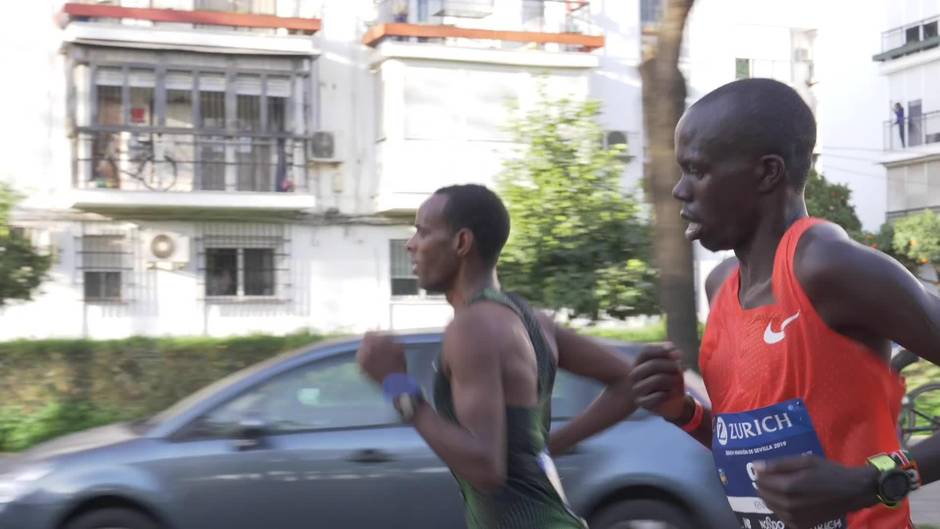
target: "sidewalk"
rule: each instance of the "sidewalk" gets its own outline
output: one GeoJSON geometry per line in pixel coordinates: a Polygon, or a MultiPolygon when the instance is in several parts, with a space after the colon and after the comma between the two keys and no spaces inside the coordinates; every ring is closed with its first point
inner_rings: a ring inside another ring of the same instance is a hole
{"type": "Polygon", "coordinates": [[[912,518],[915,524],[931,524],[940,528],[940,480],[914,492],[911,496],[911,500],[912,518]]]}

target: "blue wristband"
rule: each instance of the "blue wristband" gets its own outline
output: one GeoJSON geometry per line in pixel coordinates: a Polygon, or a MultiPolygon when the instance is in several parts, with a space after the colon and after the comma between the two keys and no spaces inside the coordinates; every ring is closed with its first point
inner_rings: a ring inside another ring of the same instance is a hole
{"type": "Polygon", "coordinates": [[[382,385],[385,398],[390,402],[394,402],[397,397],[403,394],[408,394],[414,396],[420,396],[422,392],[421,388],[417,381],[409,375],[405,373],[392,373],[385,377],[382,385]]]}

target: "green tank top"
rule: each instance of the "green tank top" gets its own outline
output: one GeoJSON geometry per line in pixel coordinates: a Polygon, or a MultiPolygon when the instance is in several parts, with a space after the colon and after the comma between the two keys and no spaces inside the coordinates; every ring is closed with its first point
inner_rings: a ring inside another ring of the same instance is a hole
{"type": "MultiPolygon", "coordinates": [[[[471,299],[470,303],[487,300],[509,307],[522,319],[536,354],[538,378],[538,404],[533,407],[506,406],[507,460],[507,481],[499,490],[483,492],[476,489],[467,481],[454,474],[465,502],[467,529],[586,529],[587,525],[569,509],[560,489],[553,484],[555,470],[546,450],[551,418],[551,395],[556,371],[549,347],[536,317],[520,297],[487,288],[471,299]]],[[[457,422],[449,379],[438,368],[434,386],[434,404],[439,413],[450,421],[457,422]]]]}

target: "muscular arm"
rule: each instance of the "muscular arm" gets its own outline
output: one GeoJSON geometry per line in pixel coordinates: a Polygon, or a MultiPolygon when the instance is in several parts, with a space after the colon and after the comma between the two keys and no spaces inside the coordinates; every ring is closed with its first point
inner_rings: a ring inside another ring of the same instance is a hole
{"type": "Polygon", "coordinates": [[[421,405],[417,411],[414,422],[416,428],[432,449],[455,473],[481,490],[495,489],[503,485],[506,478],[506,432],[505,404],[500,360],[503,343],[500,332],[481,332],[488,324],[481,311],[473,308],[456,317],[444,334],[443,359],[449,371],[455,410],[459,425],[440,416],[427,404],[421,405]]]}
{"type": "Polygon", "coordinates": [[[582,440],[606,429],[622,420],[635,410],[629,376],[630,368],[628,361],[621,355],[588,338],[580,336],[569,329],[553,326],[558,347],[558,367],[578,375],[594,379],[605,385],[603,392],[579,415],[552,433],[549,443],[549,449],[552,454],[559,454],[565,452],[582,440]]]}
{"type": "MultiPolygon", "coordinates": [[[[940,299],[928,293],[916,279],[898,263],[881,253],[855,243],[839,228],[829,225],[821,225],[811,229],[803,238],[798,249],[795,267],[796,275],[820,316],[834,330],[850,337],[869,343],[878,339],[895,341],[930,362],[940,365],[940,299]]],[[[927,483],[940,479],[940,439],[936,435],[914,447],[910,452],[920,466],[923,480],[927,483]]]]}

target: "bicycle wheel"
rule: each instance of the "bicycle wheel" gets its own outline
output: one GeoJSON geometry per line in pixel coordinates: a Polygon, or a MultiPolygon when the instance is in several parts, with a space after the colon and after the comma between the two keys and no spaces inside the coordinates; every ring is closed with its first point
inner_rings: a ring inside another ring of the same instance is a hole
{"type": "Polygon", "coordinates": [[[164,160],[156,170],[154,185],[154,188],[161,191],[169,191],[175,186],[177,179],[177,164],[175,160],[169,156],[164,155],[164,160]]]}
{"type": "Polygon", "coordinates": [[[907,396],[908,401],[902,413],[900,421],[903,445],[907,446],[916,438],[928,436],[940,431],[940,383],[929,383],[918,387],[909,392],[907,396]]]}
{"type": "Polygon", "coordinates": [[[149,155],[136,162],[137,164],[135,169],[136,177],[147,189],[154,190],[159,190],[158,184],[159,180],[158,168],[155,163],[152,155],[149,155]]]}

